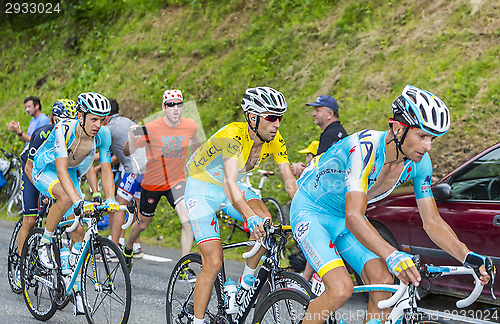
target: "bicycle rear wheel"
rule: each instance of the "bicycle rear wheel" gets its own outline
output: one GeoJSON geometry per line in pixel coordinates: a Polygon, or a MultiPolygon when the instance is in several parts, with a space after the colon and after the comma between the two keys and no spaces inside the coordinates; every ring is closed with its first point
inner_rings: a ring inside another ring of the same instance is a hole
{"type": "Polygon", "coordinates": [[[42,228],[34,228],[28,235],[22,250],[21,259],[21,279],[23,295],[26,305],[33,316],[38,320],[45,321],[51,318],[57,310],[57,306],[53,299],[54,279],[55,274],[53,270],[49,270],[43,267],[38,261],[38,249],[39,243],[44,231],[42,228]]]}
{"type": "Polygon", "coordinates": [[[93,239],[95,255],[96,259],[93,258],[90,249],[85,256],[82,273],[82,296],[86,318],[89,323],[127,323],[129,318],[131,305],[131,286],[129,274],[123,254],[116,244],[108,239],[99,236],[93,239]],[[113,263],[107,260],[106,253],[107,248],[118,256],[118,263],[113,263]]]}
{"type": "Polygon", "coordinates": [[[256,310],[253,322],[254,324],[259,323],[263,324],[278,323],[301,323],[302,320],[305,314],[310,301],[309,297],[301,292],[291,289],[283,288],[273,292],[268,296],[265,299],[260,307],[256,310]]]}
{"type": "MultiPolygon", "coordinates": [[[[167,289],[166,308],[166,316],[167,324],[171,324],[192,323],[194,317],[193,296],[196,279],[200,272],[202,267],[202,262],[200,254],[191,253],[181,258],[175,266],[170,277],[167,289]]],[[[220,323],[216,320],[219,314],[219,310],[218,305],[224,305],[220,289],[221,285],[218,278],[216,278],[209,303],[206,312],[205,321],[210,319],[210,323],[220,323]]],[[[220,321],[223,323],[226,321],[220,321]]]]}
{"type": "Polygon", "coordinates": [[[10,287],[13,292],[19,295],[22,291],[21,287],[18,286],[15,279],[15,275],[19,265],[20,265],[20,257],[18,249],[18,234],[20,229],[22,225],[22,220],[16,222],[10,241],[9,245],[8,260],[8,278],[10,287]]]}

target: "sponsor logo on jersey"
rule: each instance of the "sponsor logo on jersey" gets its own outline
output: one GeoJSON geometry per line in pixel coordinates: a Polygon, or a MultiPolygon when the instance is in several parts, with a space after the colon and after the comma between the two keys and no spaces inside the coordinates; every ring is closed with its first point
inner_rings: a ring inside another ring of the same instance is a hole
{"type": "Polygon", "coordinates": [[[177,185],[176,185],[174,189],[178,190],[182,188],[182,186],[183,185],[179,184],[177,185]]]}
{"type": "Polygon", "coordinates": [[[372,157],[373,149],[372,134],[368,131],[370,130],[364,130],[359,133],[359,137],[362,156],[363,165],[362,167],[363,171],[369,163],[372,157]]]}
{"type": "Polygon", "coordinates": [[[296,225],[294,233],[295,233],[295,237],[296,241],[300,244],[308,234],[309,228],[311,222],[301,222],[296,225]]]}

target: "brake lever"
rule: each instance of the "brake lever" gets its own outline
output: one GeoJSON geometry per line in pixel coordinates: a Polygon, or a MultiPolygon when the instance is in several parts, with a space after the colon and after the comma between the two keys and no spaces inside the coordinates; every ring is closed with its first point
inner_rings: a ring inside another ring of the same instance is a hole
{"type": "Polygon", "coordinates": [[[486,256],[485,265],[486,270],[490,276],[490,291],[493,299],[496,300],[496,297],[494,293],[495,273],[495,267],[491,258],[486,256]]]}

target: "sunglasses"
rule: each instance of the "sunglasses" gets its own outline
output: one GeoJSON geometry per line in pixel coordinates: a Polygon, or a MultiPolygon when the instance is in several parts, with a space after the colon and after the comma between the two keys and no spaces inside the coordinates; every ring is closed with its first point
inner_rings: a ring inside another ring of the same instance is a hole
{"type": "Polygon", "coordinates": [[[183,108],[183,102],[178,103],[174,102],[165,102],[167,103],[163,103],[168,107],[172,107],[177,106],[179,108],[183,108]]]}
{"type": "Polygon", "coordinates": [[[277,120],[281,121],[283,117],[281,114],[280,116],[274,115],[264,115],[266,116],[262,116],[266,121],[271,122],[275,122],[277,120]]]}

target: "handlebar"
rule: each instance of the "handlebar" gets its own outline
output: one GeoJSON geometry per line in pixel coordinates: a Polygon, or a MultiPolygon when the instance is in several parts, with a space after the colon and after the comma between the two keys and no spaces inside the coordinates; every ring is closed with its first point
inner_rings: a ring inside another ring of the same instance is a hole
{"type": "Polygon", "coordinates": [[[263,225],[266,232],[265,238],[262,239],[258,241],[249,241],[248,244],[253,244],[253,246],[251,250],[246,252],[241,255],[245,259],[249,258],[255,255],[260,248],[263,244],[266,249],[269,249],[266,245],[267,240],[271,234],[277,233],[281,233],[285,231],[290,231],[291,227],[288,225],[281,225],[275,226],[271,224],[271,220],[268,218],[266,218],[263,225]]]}
{"type": "MultiPolygon", "coordinates": [[[[448,275],[456,275],[469,274],[473,276],[475,280],[475,285],[473,291],[469,295],[469,296],[456,302],[457,308],[462,308],[467,307],[474,303],[480,295],[484,287],[481,284],[481,282],[475,273],[473,269],[461,266],[457,267],[453,266],[441,266],[423,265],[421,268],[421,272],[429,274],[438,274],[443,276],[448,275]]],[[[396,292],[389,299],[383,300],[378,302],[378,307],[382,309],[391,307],[400,300],[404,293],[409,287],[401,282],[396,292]]]]}
{"type": "MultiPolygon", "coordinates": [[[[121,205],[119,206],[119,210],[127,211],[131,214],[132,214],[136,217],[138,222],[137,213],[136,203],[133,199],[131,205],[121,205]]],[[[85,215],[74,216],[76,217],[73,221],[73,224],[68,228],[65,231],[69,233],[75,230],[79,223],[81,223],[82,218],[85,218],[85,215]]],[[[94,207],[96,211],[101,211],[106,210],[108,209],[108,205],[104,204],[102,205],[97,205],[94,207]]],[[[134,217],[130,214],[129,219],[126,224],[122,225],[123,230],[124,229],[128,228],[131,224],[134,217]]]]}

